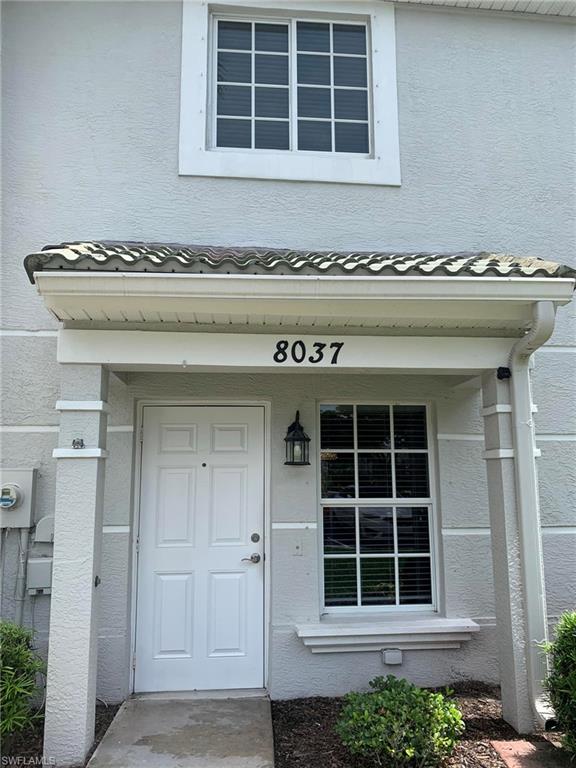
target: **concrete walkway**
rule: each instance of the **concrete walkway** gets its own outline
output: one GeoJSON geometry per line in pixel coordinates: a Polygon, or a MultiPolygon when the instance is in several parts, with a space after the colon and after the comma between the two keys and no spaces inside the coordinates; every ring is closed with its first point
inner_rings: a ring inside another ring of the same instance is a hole
{"type": "Polygon", "coordinates": [[[270,702],[265,697],[251,698],[169,700],[145,698],[133,698],[124,703],[88,764],[88,768],[273,768],[273,741],[270,702]]]}
{"type": "Polygon", "coordinates": [[[503,760],[508,768],[569,768],[575,764],[570,761],[567,753],[547,741],[537,742],[530,742],[526,740],[516,740],[514,741],[491,741],[492,745],[503,760]]]}

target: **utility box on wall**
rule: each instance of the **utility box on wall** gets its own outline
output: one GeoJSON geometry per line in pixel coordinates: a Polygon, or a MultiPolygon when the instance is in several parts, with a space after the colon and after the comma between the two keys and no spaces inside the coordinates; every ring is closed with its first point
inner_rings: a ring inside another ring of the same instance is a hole
{"type": "Polygon", "coordinates": [[[27,590],[29,595],[47,594],[51,594],[52,566],[53,559],[50,557],[36,557],[28,559],[27,576],[27,590]]]}
{"type": "Polygon", "coordinates": [[[2,468],[0,472],[0,528],[30,528],[33,523],[34,498],[36,481],[36,469],[20,469],[2,468]]]}

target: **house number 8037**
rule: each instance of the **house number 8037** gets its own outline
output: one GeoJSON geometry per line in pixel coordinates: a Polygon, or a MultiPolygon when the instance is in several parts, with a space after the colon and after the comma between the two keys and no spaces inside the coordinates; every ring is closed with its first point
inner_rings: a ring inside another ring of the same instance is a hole
{"type": "Polygon", "coordinates": [[[308,356],[308,350],[303,340],[296,340],[290,345],[289,340],[279,340],[276,344],[276,350],[273,356],[274,362],[281,364],[287,362],[290,357],[295,364],[301,364],[307,361],[309,364],[316,364],[320,363],[324,360],[325,356],[330,359],[330,364],[335,366],[338,362],[338,357],[345,342],[333,342],[329,344],[316,341],[311,344],[313,353],[308,356]]]}

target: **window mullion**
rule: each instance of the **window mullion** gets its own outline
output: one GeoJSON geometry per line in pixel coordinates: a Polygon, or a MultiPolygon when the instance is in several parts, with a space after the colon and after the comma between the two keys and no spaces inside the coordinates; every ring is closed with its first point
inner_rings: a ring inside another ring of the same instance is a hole
{"type": "Polygon", "coordinates": [[[360,608],[362,605],[362,596],[361,573],[360,543],[359,509],[359,507],[355,507],[355,520],[356,542],[356,568],[357,590],[357,604],[360,608]]]}
{"type": "Polygon", "coordinates": [[[390,436],[391,458],[392,487],[392,498],[396,499],[397,497],[396,481],[395,460],[395,448],[394,425],[394,409],[393,405],[389,405],[390,423],[390,436]]]}
{"type": "Polygon", "coordinates": [[[211,149],[217,146],[217,106],[218,84],[217,66],[218,48],[218,21],[210,15],[208,25],[208,46],[209,60],[207,90],[208,95],[206,112],[208,117],[207,133],[208,147],[211,149]]]}
{"type": "Polygon", "coordinates": [[[255,76],[255,22],[251,22],[251,98],[251,149],[256,149],[255,142],[255,84],[256,81],[255,76]]]}
{"type": "MultiPolygon", "coordinates": [[[[360,546],[359,513],[359,507],[356,505],[355,510],[356,550],[356,567],[357,589],[357,601],[358,607],[362,605],[360,546]]],[[[358,454],[357,418],[357,405],[353,404],[353,439],[355,490],[355,495],[358,500],[359,498],[358,454]]]]}
{"type": "Polygon", "coordinates": [[[335,110],[334,73],[334,63],[333,40],[333,24],[330,23],[330,88],[331,110],[331,137],[332,147],[331,145],[332,152],[336,152],[335,139],[335,115],[334,108],[335,110]]]}
{"type": "Polygon", "coordinates": [[[353,404],[353,445],[354,467],[355,489],[355,498],[360,499],[359,490],[359,478],[358,455],[357,419],[357,406],[353,404]]]}
{"type": "Polygon", "coordinates": [[[374,111],[374,87],[373,68],[372,45],[372,30],[371,26],[367,26],[366,31],[366,60],[367,82],[367,87],[366,91],[367,103],[369,154],[372,158],[376,156],[375,137],[376,131],[374,111]]]}
{"type": "Polygon", "coordinates": [[[297,103],[298,88],[297,73],[297,22],[293,18],[289,25],[289,108],[290,128],[290,151],[297,151],[297,103]]]}
{"type": "Polygon", "coordinates": [[[396,507],[393,507],[393,525],[394,547],[394,558],[395,580],[395,604],[400,606],[400,595],[399,572],[398,540],[397,521],[397,512],[396,507]]]}

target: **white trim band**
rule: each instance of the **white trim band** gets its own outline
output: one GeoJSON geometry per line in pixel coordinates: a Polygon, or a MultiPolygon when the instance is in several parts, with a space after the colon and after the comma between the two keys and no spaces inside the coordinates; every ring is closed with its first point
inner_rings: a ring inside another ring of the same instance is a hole
{"type": "Polygon", "coordinates": [[[442,528],[441,532],[443,537],[454,536],[468,536],[491,535],[491,531],[490,527],[469,527],[467,528],[463,527],[461,528],[442,528]]]}
{"type": "Polygon", "coordinates": [[[437,433],[437,441],[463,441],[480,442],[484,442],[484,435],[480,434],[470,434],[442,433],[437,433]]]}
{"type": "Polygon", "coordinates": [[[501,413],[512,413],[512,406],[509,404],[497,404],[481,408],[481,416],[486,417],[501,413]]]}
{"type": "MultiPolygon", "coordinates": [[[[515,457],[515,453],[514,449],[490,449],[484,451],[483,456],[484,460],[505,459],[510,459],[515,457]]],[[[535,447],[533,456],[536,458],[541,458],[541,450],[535,447]]]]}
{"type": "Polygon", "coordinates": [[[542,528],[542,533],[548,535],[576,535],[576,526],[547,526],[542,528]]]}
{"type": "Polygon", "coordinates": [[[130,525],[104,525],[102,529],[103,534],[125,534],[130,533],[130,525]]]}
{"type": "Polygon", "coordinates": [[[313,530],[317,529],[317,522],[279,522],[275,523],[272,523],[272,530],[291,530],[308,529],[313,530]]]}
{"type": "Polygon", "coordinates": [[[505,459],[513,459],[515,454],[514,449],[507,449],[489,449],[484,451],[483,456],[484,460],[505,459]]]}
{"type": "MultiPolygon", "coordinates": [[[[59,425],[0,425],[0,433],[9,433],[13,434],[22,433],[58,433],[60,428],[59,425]]],[[[115,425],[107,427],[107,432],[112,433],[133,433],[135,428],[131,425],[115,425]]]]}
{"type": "MultiPolygon", "coordinates": [[[[442,528],[441,532],[443,537],[454,536],[468,536],[491,535],[491,529],[488,525],[487,527],[470,527],[448,528],[442,528]]],[[[542,534],[551,535],[576,535],[576,526],[550,526],[542,525],[541,530],[542,534]]]]}
{"type": "Polygon", "coordinates": [[[99,400],[89,401],[91,400],[81,400],[77,401],[67,400],[57,400],[54,410],[63,411],[94,412],[109,412],[109,406],[107,402],[99,400]]]}
{"type": "Polygon", "coordinates": [[[53,450],[52,457],[58,459],[90,459],[94,458],[103,459],[108,457],[108,451],[100,448],[81,448],[77,449],[69,448],[57,448],[53,450]]]}
{"type": "Polygon", "coordinates": [[[557,352],[560,353],[567,353],[572,354],[576,353],[576,346],[574,345],[570,346],[566,345],[544,345],[537,350],[537,354],[544,353],[542,352],[551,353],[557,352]]]}
{"type": "Polygon", "coordinates": [[[60,430],[58,425],[7,425],[5,426],[0,426],[0,433],[13,433],[11,434],[20,433],[24,434],[27,433],[56,433],[60,430]]]}
{"type": "Polygon", "coordinates": [[[50,338],[57,338],[58,334],[58,330],[37,330],[15,329],[14,330],[8,329],[2,329],[0,332],[0,336],[9,337],[27,337],[50,338]]]}

